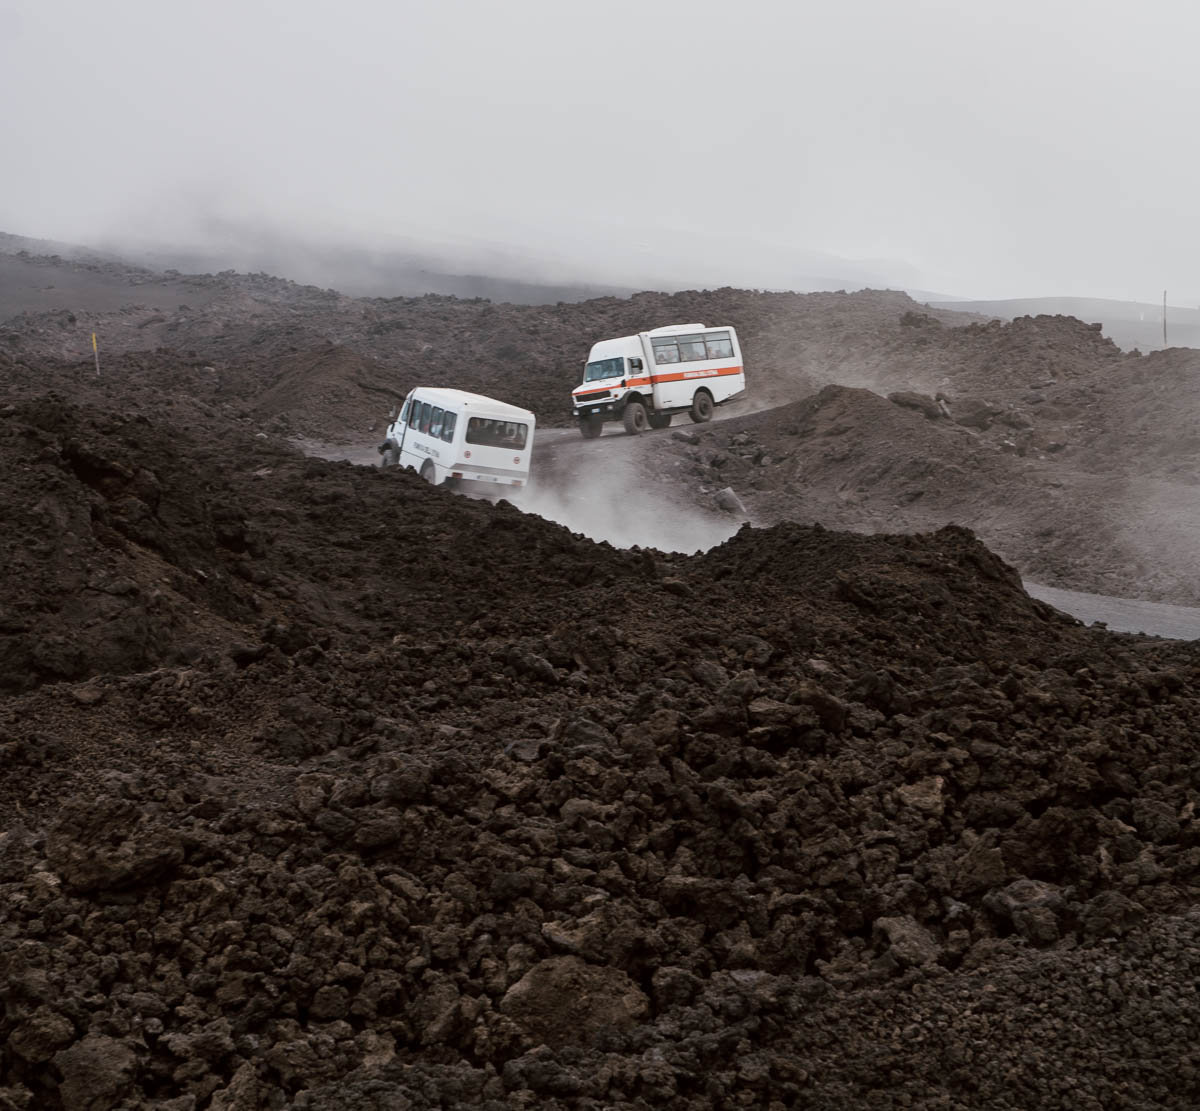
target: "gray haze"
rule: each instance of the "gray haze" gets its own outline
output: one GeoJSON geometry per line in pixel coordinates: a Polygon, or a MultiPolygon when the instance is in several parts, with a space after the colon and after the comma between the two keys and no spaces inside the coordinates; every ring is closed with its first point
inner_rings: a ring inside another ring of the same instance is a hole
{"type": "Polygon", "coordinates": [[[880,285],[982,299],[1051,296],[1093,297],[1200,305],[1200,231],[1194,217],[1200,183],[1192,123],[1200,94],[1200,7],[1180,1],[1014,0],[984,6],[959,0],[713,3],[709,0],[508,1],[250,0],[183,6],[136,0],[0,0],[0,150],[4,150],[0,231],[101,245],[182,243],[236,252],[255,237],[421,251],[460,271],[630,287],[728,284],[771,288],[880,285]]]}

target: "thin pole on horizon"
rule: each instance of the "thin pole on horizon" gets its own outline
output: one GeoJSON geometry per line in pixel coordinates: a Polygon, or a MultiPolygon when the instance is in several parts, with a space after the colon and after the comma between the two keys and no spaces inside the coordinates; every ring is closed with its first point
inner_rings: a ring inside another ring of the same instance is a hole
{"type": "Polygon", "coordinates": [[[1167,291],[1164,289],[1163,298],[1162,321],[1163,329],[1163,348],[1167,349],[1167,291]]]}
{"type": "Polygon", "coordinates": [[[99,361],[97,340],[96,333],[92,332],[92,343],[94,355],[96,376],[100,376],[100,365],[99,361]]]}

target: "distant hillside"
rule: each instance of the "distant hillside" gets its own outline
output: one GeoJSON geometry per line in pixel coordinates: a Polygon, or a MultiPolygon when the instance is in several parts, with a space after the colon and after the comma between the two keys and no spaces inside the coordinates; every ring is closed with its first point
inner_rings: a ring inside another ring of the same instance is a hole
{"type": "Polygon", "coordinates": [[[1097,299],[1064,297],[1019,299],[991,301],[929,301],[930,306],[940,309],[981,314],[1011,320],[1021,316],[1054,315],[1072,316],[1089,323],[1103,323],[1102,333],[1126,351],[1136,349],[1145,352],[1171,347],[1200,348],[1200,309],[1167,305],[1167,333],[1165,345],[1163,335],[1163,308],[1161,304],[1097,299]]]}
{"type": "Polygon", "coordinates": [[[0,319],[19,311],[36,311],[57,306],[54,298],[26,297],[23,270],[11,260],[21,252],[33,260],[59,259],[93,266],[116,266],[146,275],[170,272],[198,275],[228,272],[263,273],[357,297],[391,297],[435,294],[525,305],[577,302],[605,296],[629,297],[636,289],[605,284],[525,280],[485,274],[450,272],[443,260],[405,251],[316,246],[272,239],[236,249],[163,248],[149,249],[110,245],[102,249],[33,238],[0,232],[0,269],[7,255],[9,264],[3,272],[0,319]]]}
{"type": "Polygon", "coordinates": [[[354,297],[422,296],[429,293],[468,299],[481,298],[500,303],[535,305],[582,301],[604,296],[630,296],[636,289],[602,284],[524,280],[478,273],[453,273],[441,261],[395,250],[370,251],[351,247],[325,247],[306,244],[265,244],[231,258],[228,252],[180,249],[129,252],[123,256],[137,264],[195,274],[216,273],[232,268],[241,272],[270,274],[303,284],[333,289],[354,297]]]}
{"type": "MultiPolygon", "coordinates": [[[[707,277],[681,272],[672,276],[646,274],[644,265],[633,258],[619,285],[578,277],[587,265],[581,262],[572,270],[564,261],[541,260],[510,248],[391,244],[330,244],[290,237],[277,231],[221,225],[202,246],[97,243],[87,246],[0,233],[0,260],[22,253],[39,262],[51,259],[172,279],[179,275],[264,274],[357,297],[383,298],[434,295],[525,305],[575,303],[602,297],[627,298],[645,289],[669,292],[730,287],[731,282],[710,272],[707,277]]],[[[902,287],[884,273],[816,252],[802,252],[790,259],[786,281],[751,283],[766,292],[855,291],[902,287]]],[[[12,265],[0,284],[0,319],[17,311],[41,311],[59,306],[54,297],[17,295],[24,278],[12,265]]],[[[950,293],[904,289],[918,303],[957,301],[950,293]]]]}

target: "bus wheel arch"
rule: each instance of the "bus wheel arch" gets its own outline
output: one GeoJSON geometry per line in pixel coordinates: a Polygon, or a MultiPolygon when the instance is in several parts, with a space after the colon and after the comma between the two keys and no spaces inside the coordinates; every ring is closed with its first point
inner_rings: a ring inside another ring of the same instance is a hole
{"type": "Polygon", "coordinates": [[[420,477],[430,484],[435,486],[439,484],[435,465],[427,458],[422,464],[420,470],[420,477]]]}
{"type": "Polygon", "coordinates": [[[701,388],[695,392],[689,412],[689,417],[693,423],[706,423],[712,419],[714,404],[712,396],[707,389],[701,388]]]}

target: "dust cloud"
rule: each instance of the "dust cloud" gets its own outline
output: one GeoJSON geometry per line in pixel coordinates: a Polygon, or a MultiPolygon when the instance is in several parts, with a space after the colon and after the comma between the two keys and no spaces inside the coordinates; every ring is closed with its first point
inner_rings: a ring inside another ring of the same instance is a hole
{"type": "Polygon", "coordinates": [[[1114,540],[1120,550],[1139,562],[1142,584],[1154,587],[1174,581],[1194,581],[1200,573],[1200,492],[1191,482],[1148,478],[1128,477],[1125,512],[1120,514],[1114,540]]]}
{"type": "MultiPolygon", "coordinates": [[[[573,440],[571,432],[549,430],[565,438],[535,452],[535,466],[529,487],[503,496],[523,512],[561,524],[573,532],[618,548],[640,547],[687,554],[708,550],[730,538],[747,518],[707,512],[699,505],[682,501],[678,485],[673,495],[667,481],[660,475],[641,474],[627,451],[631,445],[620,436],[609,435],[590,443],[573,440]]],[[[374,445],[349,447],[296,437],[289,442],[306,454],[334,461],[347,461],[359,466],[379,466],[379,457],[374,445]]],[[[455,493],[492,502],[498,499],[494,489],[461,487],[455,493]]]]}
{"type": "Polygon", "coordinates": [[[542,455],[543,471],[514,503],[521,510],[561,524],[577,534],[621,548],[641,547],[688,554],[707,550],[729,539],[744,522],[741,518],[709,513],[696,504],[682,501],[676,484],[673,496],[664,476],[641,469],[628,441],[608,434],[597,441],[556,444],[542,455]]]}

